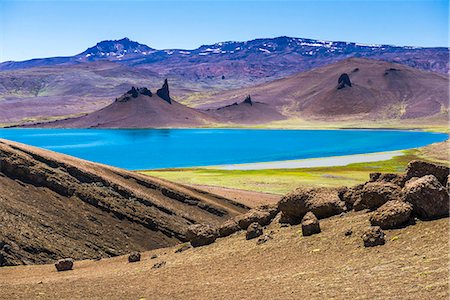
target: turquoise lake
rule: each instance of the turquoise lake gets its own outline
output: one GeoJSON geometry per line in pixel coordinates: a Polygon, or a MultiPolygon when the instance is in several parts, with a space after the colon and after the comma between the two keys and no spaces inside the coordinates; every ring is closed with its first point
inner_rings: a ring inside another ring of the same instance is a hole
{"type": "Polygon", "coordinates": [[[264,130],[242,129],[0,129],[0,137],[93,161],[131,170],[201,166],[274,161],[358,154],[414,148],[446,140],[449,135],[440,133],[388,130],[264,130]]]}

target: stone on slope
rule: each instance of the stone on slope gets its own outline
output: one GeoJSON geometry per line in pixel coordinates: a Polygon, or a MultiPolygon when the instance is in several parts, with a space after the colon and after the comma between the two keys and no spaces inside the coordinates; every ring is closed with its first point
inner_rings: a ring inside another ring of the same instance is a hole
{"type": "Polygon", "coordinates": [[[339,214],[347,210],[346,209],[345,203],[339,198],[338,191],[334,189],[324,188],[308,188],[300,187],[284,196],[279,203],[279,210],[283,212],[282,216],[284,220],[289,220],[290,225],[299,224],[304,215],[309,211],[313,212],[319,219],[328,217],[339,214]]]}
{"type": "Polygon", "coordinates": [[[157,94],[160,98],[164,100],[170,104],[172,103],[171,100],[169,90],[168,80],[166,78],[163,85],[160,89],[157,90],[157,94]]]}
{"type": "Polygon", "coordinates": [[[260,224],[256,222],[252,223],[248,226],[246,234],[246,240],[248,240],[253,239],[262,235],[263,234],[263,230],[260,224]]]}
{"type": "Polygon", "coordinates": [[[278,212],[278,207],[273,205],[265,205],[260,207],[254,208],[242,215],[236,217],[235,219],[241,229],[246,230],[250,224],[256,222],[263,226],[269,225],[275,217],[278,212]]]}
{"type": "Polygon", "coordinates": [[[364,232],[362,236],[363,242],[365,247],[372,247],[385,244],[385,236],[383,231],[382,231],[380,227],[376,226],[371,226],[364,232]]]}
{"type": "Polygon", "coordinates": [[[339,189],[339,196],[341,200],[345,202],[347,209],[353,209],[354,204],[360,202],[362,191],[364,187],[364,184],[360,184],[349,188],[343,188],[339,189]]]}
{"type": "Polygon", "coordinates": [[[301,222],[303,236],[308,236],[322,232],[321,231],[319,221],[315,215],[311,212],[307,212],[309,213],[306,213],[301,222]]]}
{"type": "Polygon", "coordinates": [[[449,175],[449,168],[445,166],[435,164],[428,162],[416,160],[410,162],[407,167],[406,174],[406,181],[414,177],[422,177],[426,175],[434,175],[437,179],[442,185],[447,185],[447,179],[449,175]]]}
{"type": "Polygon", "coordinates": [[[410,219],[412,211],[413,210],[412,205],[407,202],[402,201],[398,200],[392,200],[387,202],[380,207],[371,215],[370,220],[371,225],[378,226],[382,229],[388,229],[397,228],[405,224],[410,219]]]}
{"type": "Polygon", "coordinates": [[[141,254],[138,252],[135,252],[131,253],[128,257],[128,262],[131,263],[135,262],[139,262],[141,258],[141,254]]]}
{"type": "Polygon", "coordinates": [[[408,202],[412,204],[414,214],[423,219],[433,219],[448,216],[449,214],[449,194],[447,190],[438,180],[434,175],[427,175],[420,178],[414,178],[408,181],[403,189],[404,199],[408,202]]]}
{"type": "Polygon", "coordinates": [[[238,223],[234,220],[228,220],[219,227],[218,230],[219,237],[225,237],[230,235],[236,232],[241,230],[241,228],[238,223]]]}
{"type": "Polygon", "coordinates": [[[352,85],[349,77],[347,73],[342,73],[344,74],[341,74],[338,80],[338,85],[337,89],[342,89],[346,87],[346,86],[351,87],[352,85]]]}
{"type": "Polygon", "coordinates": [[[75,261],[71,258],[64,258],[66,259],[61,259],[56,262],[55,265],[56,268],[58,272],[63,271],[65,271],[72,270],[74,262],[75,261]]]}
{"type": "Polygon", "coordinates": [[[353,204],[356,211],[367,209],[374,210],[381,206],[385,203],[392,200],[398,200],[401,195],[401,189],[399,186],[392,183],[376,182],[367,182],[364,186],[361,192],[361,196],[359,200],[353,204]]]}
{"type": "Polygon", "coordinates": [[[211,226],[209,225],[198,224],[194,224],[194,225],[189,226],[187,231],[186,233],[186,237],[190,242],[193,247],[197,247],[206,245],[210,244],[214,242],[218,236],[217,230],[211,226]]]}

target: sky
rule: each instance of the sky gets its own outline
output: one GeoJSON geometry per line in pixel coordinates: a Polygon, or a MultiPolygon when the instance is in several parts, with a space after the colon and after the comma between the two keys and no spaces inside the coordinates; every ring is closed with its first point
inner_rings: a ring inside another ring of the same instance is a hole
{"type": "Polygon", "coordinates": [[[371,44],[386,44],[416,46],[449,46],[449,0],[417,0],[399,1],[339,0],[315,0],[277,1],[265,0],[241,1],[237,0],[221,1],[210,0],[196,1],[174,1],[170,0],[160,1],[106,1],[68,0],[26,1],[0,0],[0,61],[17,60],[46,57],[75,55],[103,40],[119,39],[126,37],[157,49],[193,49],[205,44],[211,44],[223,41],[242,41],[258,38],[267,38],[279,36],[301,37],[335,41],[346,41],[371,44]]]}

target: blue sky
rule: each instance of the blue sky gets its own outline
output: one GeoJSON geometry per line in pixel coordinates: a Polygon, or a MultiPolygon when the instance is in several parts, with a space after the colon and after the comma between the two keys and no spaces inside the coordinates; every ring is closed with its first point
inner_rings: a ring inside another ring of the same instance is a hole
{"type": "Polygon", "coordinates": [[[448,46],[448,23],[449,6],[448,1],[421,1],[417,0],[401,1],[371,1],[367,0],[333,1],[312,0],[282,1],[257,0],[249,1],[174,1],[168,0],[160,1],[17,1],[0,0],[0,61],[13,60],[23,60],[32,58],[71,55],[79,53],[101,40],[127,37],[157,49],[178,48],[192,49],[204,44],[233,40],[240,41],[263,37],[287,36],[358,42],[419,46],[448,46]]]}

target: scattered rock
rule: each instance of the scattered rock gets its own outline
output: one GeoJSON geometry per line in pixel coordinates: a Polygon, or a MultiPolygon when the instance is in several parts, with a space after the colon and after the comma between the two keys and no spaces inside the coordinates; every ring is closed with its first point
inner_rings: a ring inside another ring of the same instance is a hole
{"type": "Polygon", "coordinates": [[[344,235],[347,236],[351,236],[353,233],[354,232],[350,229],[349,229],[345,231],[344,235]]]}
{"type": "Polygon", "coordinates": [[[209,225],[195,224],[190,226],[189,226],[187,231],[186,233],[186,237],[191,243],[192,247],[197,247],[206,245],[210,244],[214,242],[218,236],[217,230],[209,225]]]}
{"type": "Polygon", "coordinates": [[[406,174],[406,181],[414,177],[422,177],[428,175],[434,175],[441,184],[445,186],[447,183],[447,179],[449,175],[449,169],[448,167],[427,162],[415,160],[410,162],[407,167],[406,174]]]}
{"type": "Polygon", "coordinates": [[[139,262],[141,258],[141,254],[138,252],[135,252],[131,253],[128,257],[128,262],[131,263],[135,262],[139,262]]]}
{"type": "Polygon", "coordinates": [[[412,204],[414,214],[423,219],[433,219],[448,216],[449,214],[449,194],[442,184],[438,180],[434,175],[427,175],[420,178],[408,180],[403,190],[405,200],[412,204]]]}
{"type": "Polygon", "coordinates": [[[186,243],[184,244],[180,247],[175,250],[175,253],[180,253],[185,251],[191,248],[192,247],[188,244],[186,243]]]}
{"type": "Polygon", "coordinates": [[[65,271],[72,270],[73,268],[74,260],[71,258],[64,258],[66,259],[61,259],[56,262],[55,265],[56,268],[58,272],[61,271],[65,271]]]}
{"type": "Polygon", "coordinates": [[[315,215],[311,212],[307,212],[309,213],[306,213],[301,222],[302,228],[302,232],[303,236],[308,236],[322,232],[321,231],[319,221],[315,215]]]}
{"type": "Polygon", "coordinates": [[[338,190],[326,188],[308,188],[300,187],[284,196],[279,203],[279,210],[283,212],[282,216],[283,221],[292,225],[299,224],[304,215],[309,211],[313,212],[316,217],[320,218],[324,218],[339,214],[347,210],[345,204],[339,197],[338,190]]]}
{"type": "Polygon", "coordinates": [[[385,237],[384,233],[379,226],[371,226],[366,230],[362,236],[363,241],[365,247],[371,247],[385,244],[385,237]]]}
{"type": "Polygon", "coordinates": [[[160,89],[157,90],[157,95],[164,100],[170,104],[171,104],[171,100],[169,90],[168,80],[166,78],[163,85],[160,89]]]}
{"type": "Polygon", "coordinates": [[[378,182],[367,182],[364,186],[361,192],[360,198],[361,199],[354,203],[354,208],[356,211],[366,209],[372,210],[376,209],[388,201],[393,200],[398,200],[401,195],[401,189],[399,186],[392,183],[378,182]]]}
{"type": "Polygon", "coordinates": [[[264,234],[263,236],[259,237],[256,243],[258,245],[259,245],[263,244],[272,239],[274,238],[269,234],[264,234]]]}
{"type": "Polygon", "coordinates": [[[260,224],[256,222],[254,222],[248,226],[246,234],[246,239],[248,240],[253,239],[262,235],[263,234],[263,230],[260,224]]]}
{"type": "Polygon", "coordinates": [[[338,80],[338,85],[337,89],[342,89],[347,86],[350,87],[352,86],[350,79],[347,73],[342,73],[344,74],[341,74],[338,80]]]}
{"type": "Polygon", "coordinates": [[[385,173],[370,173],[370,178],[369,182],[383,182],[388,183],[386,182],[392,183],[401,187],[403,187],[406,181],[406,176],[405,174],[385,173]]]}
{"type": "Polygon", "coordinates": [[[162,262],[155,263],[152,267],[152,269],[158,269],[165,266],[166,265],[166,261],[160,261],[162,262]]]}
{"type": "Polygon", "coordinates": [[[154,254],[149,258],[152,259],[156,259],[158,256],[155,254],[154,254]]]}
{"type": "Polygon", "coordinates": [[[380,207],[374,212],[370,218],[370,223],[374,226],[378,226],[382,229],[388,229],[397,228],[403,225],[410,220],[411,214],[413,210],[412,205],[406,202],[398,200],[393,200],[387,202],[380,207]]]}
{"type": "Polygon", "coordinates": [[[219,237],[225,237],[230,235],[236,232],[241,230],[241,228],[238,223],[234,220],[228,220],[219,227],[218,230],[219,237]]]}

